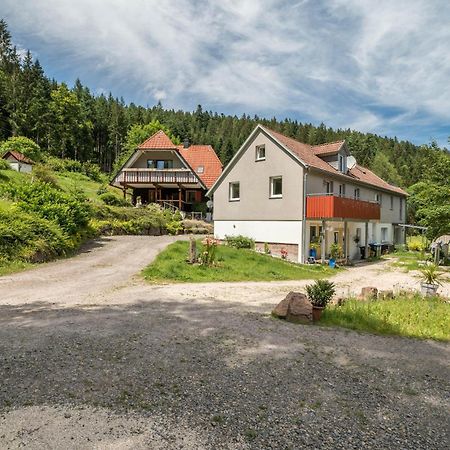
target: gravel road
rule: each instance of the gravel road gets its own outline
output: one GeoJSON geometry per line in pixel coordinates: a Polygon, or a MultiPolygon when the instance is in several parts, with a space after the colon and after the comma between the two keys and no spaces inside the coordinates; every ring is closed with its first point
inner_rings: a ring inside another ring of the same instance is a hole
{"type": "Polygon", "coordinates": [[[394,337],[375,336],[343,330],[291,324],[271,318],[268,313],[285,291],[300,286],[292,283],[264,283],[211,285],[148,286],[133,275],[173,238],[166,237],[126,237],[105,239],[77,257],[0,279],[0,448],[65,449],[290,449],[309,448],[349,449],[354,448],[449,449],[450,348],[448,344],[394,337]]]}

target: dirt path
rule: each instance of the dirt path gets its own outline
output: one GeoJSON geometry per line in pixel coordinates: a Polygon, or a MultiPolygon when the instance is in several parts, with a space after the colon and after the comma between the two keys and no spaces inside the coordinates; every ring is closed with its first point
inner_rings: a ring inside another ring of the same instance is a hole
{"type": "Polygon", "coordinates": [[[107,296],[110,292],[128,285],[132,282],[133,276],[154,259],[158,252],[165,248],[168,243],[173,242],[176,238],[165,236],[117,236],[113,237],[103,237],[92,242],[83,248],[79,255],[74,257],[45,264],[31,270],[7,276],[0,277],[0,303],[15,304],[41,301],[61,304],[94,303],[98,295],[107,296]]]}

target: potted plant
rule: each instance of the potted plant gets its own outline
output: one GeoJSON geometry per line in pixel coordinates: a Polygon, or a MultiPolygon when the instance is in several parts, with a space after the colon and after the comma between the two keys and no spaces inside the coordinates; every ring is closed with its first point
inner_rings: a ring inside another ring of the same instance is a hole
{"type": "Polygon", "coordinates": [[[438,266],[434,264],[430,264],[419,270],[422,274],[421,293],[426,296],[435,296],[439,285],[442,285],[441,280],[442,276],[442,272],[440,272],[438,266]]]}
{"type": "Polygon", "coordinates": [[[309,256],[315,259],[316,259],[317,255],[317,251],[319,247],[319,244],[316,242],[312,242],[311,241],[310,246],[309,256]]]}
{"type": "Polygon", "coordinates": [[[313,306],[313,321],[318,321],[320,318],[323,310],[327,305],[335,293],[335,284],[327,280],[317,280],[312,284],[306,286],[306,290],[308,298],[313,306]]]}
{"type": "Polygon", "coordinates": [[[354,244],[355,243],[357,245],[359,244],[360,240],[360,236],[356,235],[353,237],[354,244]]]}
{"type": "Polygon", "coordinates": [[[339,258],[342,252],[342,249],[340,245],[336,243],[331,244],[330,253],[329,266],[333,268],[334,268],[336,264],[336,259],[339,258]]]}

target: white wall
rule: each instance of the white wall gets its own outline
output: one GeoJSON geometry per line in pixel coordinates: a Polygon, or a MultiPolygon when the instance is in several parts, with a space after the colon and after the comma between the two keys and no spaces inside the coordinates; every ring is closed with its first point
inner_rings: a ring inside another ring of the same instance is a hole
{"type": "Polygon", "coordinates": [[[13,162],[11,161],[7,161],[9,162],[12,169],[19,172],[24,173],[31,173],[32,171],[32,165],[23,163],[18,163],[17,161],[13,162]]]}
{"type": "Polygon", "coordinates": [[[258,242],[276,243],[285,244],[299,244],[299,262],[301,259],[302,225],[302,221],[247,221],[231,220],[227,221],[221,220],[214,220],[214,233],[216,238],[223,239],[227,236],[231,236],[242,235],[253,239],[258,242]]]}

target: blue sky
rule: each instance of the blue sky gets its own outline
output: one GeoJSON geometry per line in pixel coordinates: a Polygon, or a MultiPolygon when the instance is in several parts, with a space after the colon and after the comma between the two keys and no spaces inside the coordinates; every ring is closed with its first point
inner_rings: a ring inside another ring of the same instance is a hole
{"type": "Polygon", "coordinates": [[[77,77],[95,93],[105,92],[145,106],[161,101],[165,107],[192,110],[200,103],[204,109],[240,115],[244,113],[295,119],[316,124],[324,122],[327,126],[349,128],[407,139],[419,144],[435,139],[441,145],[449,146],[447,140],[450,135],[450,2],[446,0],[328,0],[273,1],[239,0],[206,1],[201,0],[0,0],[0,15],[6,20],[18,48],[29,49],[40,59],[48,76],[72,84],[77,77]]]}

